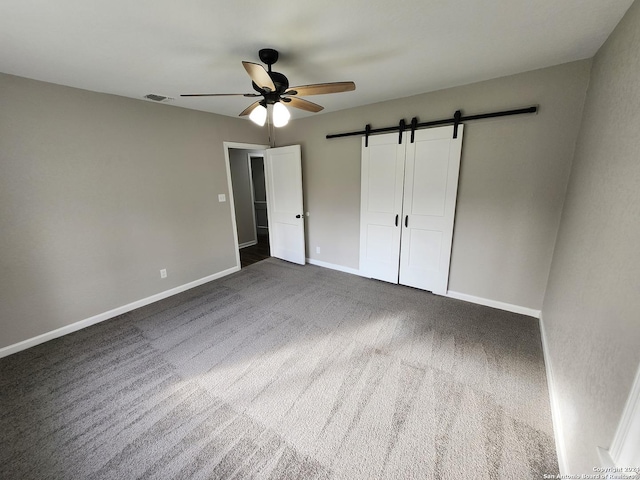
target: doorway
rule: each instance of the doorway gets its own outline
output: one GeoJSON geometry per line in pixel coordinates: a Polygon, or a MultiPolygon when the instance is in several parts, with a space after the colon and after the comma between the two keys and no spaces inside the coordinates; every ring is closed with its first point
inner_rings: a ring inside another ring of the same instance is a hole
{"type": "Polygon", "coordinates": [[[267,232],[269,255],[283,260],[302,265],[306,263],[304,216],[302,185],[301,150],[300,145],[272,148],[267,146],[224,142],[224,152],[225,156],[232,225],[236,250],[236,266],[241,267],[240,251],[258,244],[258,225],[262,234],[267,232]],[[259,185],[264,177],[265,194],[264,198],[253,189],[254,176],[251,171],[253,165],[256,169],[255,180],[259,185]],[[248,193],[244,196],[240,191],[244,189],[248,193]],[[266,204],[266,213],[262,207],[266,204]],[[240,219],[244,213],[245,219],[240,219]],[[258,201],[256,210],[256,196],[258,201]],[[238,181],[233,181],[234,176],[238,181]]]}
{"type": "Polygon", "coordinates": [[[234,227],[236,232],[238,260],[240,268],[244,268],[250,265],[270,257],[269,232],[264,167],[264,147],[259,145],[237,144],[225,144],[229,167],[230,197],[235,215],[234,227]]]}
{"type": "Polygon", "coordinates": [[[270,256],[269,239],[269,228],[265,178],[264,154],[256,154],[248,153],[248,162],[252,186],[253,200],[253,216],[256,234],[257,244],[240,249],[241,267],[247,266],[270,256]]]}

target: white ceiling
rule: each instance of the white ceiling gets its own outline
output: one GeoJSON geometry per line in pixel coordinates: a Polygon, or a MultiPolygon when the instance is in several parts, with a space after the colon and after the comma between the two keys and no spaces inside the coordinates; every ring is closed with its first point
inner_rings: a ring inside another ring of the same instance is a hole
{"type": "MultiPolygon", "coordinates": [[[[280,51],[280,59],[273,69],[285,73],[292,85],[351,80],[358,86],[355,92],[309,97],[328,112],[507,75],[593,56],[634,0],[360,0],[288,1],[226,0],[0,0],[0,68],[2,72],[90,90],[141,99],[148,92],[174,97],[173,105],[235,116],[253,101],[243,97],[180,99],[180,93],[252,93],[250,81],[240,61],[259,62],[257,50],[266,46],[280,51]]],[[[314,115],[294,109],[294,118],[314,115]]]]}

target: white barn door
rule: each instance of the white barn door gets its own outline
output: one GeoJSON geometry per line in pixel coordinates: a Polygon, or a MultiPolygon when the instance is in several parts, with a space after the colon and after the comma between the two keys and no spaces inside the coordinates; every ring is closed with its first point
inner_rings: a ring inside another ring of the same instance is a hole
{"type": "Polygon", "coordinates": [[[360,256],[360,270],[366,276],[394,283],[398,283],[442,294],[447,291],[463,131],[464,127],[459,124],[457,136],[454,140],[452,126],[415,131],[414,143],[410,142],[410,135],[403,135],[403,142],[399,145],[397,133],[369,137],[369,145],[365,147],[365,138],[362,147],[360,256]]]}
{"type": "Polygon", "coordinates": [[[400,246],[402,207],[402,197],[404,177],[405,144],[398,144],[398,134],[388,134],[369,137],[369,146],[365,146],[365,138],[362,141],[361,200],[360,271],[369,277],[398,284],[398,266],[400,246]]]}
{"type": "Polygon", "coordinates": [[[403,208],[404,212],[400,262],[400,283],[442,295],[446,294],[448,283],[461,150],[463,130],[464,126],[458,125],[457,139],[453,139],[453,126],[421,130],[415,132],[415,142],[407,144],[405,171],[404,194],[403,208]]]}
{"type": "Polygon", "coordinates": [[[285,147],[272,148],[265,151],[265,181],[267,193],[267,212],[269,220],[269,238],[271,255],[284,260],[303,265],[306,259],[305,250],[303,200],[302,187],[301,153],[299,144],[285,147]]]}

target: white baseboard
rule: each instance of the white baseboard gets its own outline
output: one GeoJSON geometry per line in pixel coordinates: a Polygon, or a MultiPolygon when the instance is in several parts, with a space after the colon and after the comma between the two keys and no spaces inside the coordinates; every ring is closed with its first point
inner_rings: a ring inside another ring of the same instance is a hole
{"type": "MultiPolygon", "coordinates": [[[[602,468],[614,469],[616,467],[615,463],[610,454],[608,450],[597,446],[597,450],[599,457],[602,468]]],[[[612,469],[608,471],[613,471],[612,469]]]]}
{"type": "Polygon", "coordinates": [[[640,457],[640,366],[639,366],[626,403],[615,434],[608,452],[611,459],[617,467],[625,467],[631,465],[639,465],[640,457]]]}
{"type": "Polygon", "coordinates": [[[452,298],[503,310],[529,316],[536,318],[540,318],[541,311],[521,306],[483,298],[448,290],[445,296],[452,298]]]}
{"type": "Polygon", "coordinates": [[[306,258],[306,262],[309,264],[343,272],[360,276],[363,276],[359,269],[356,269],[339,265],[321,261],[314,259],[306,258]]]}
{"type": "Polygon", "coordinates": [[[555,392],[553,373],[546,332],[544,326],[542,315],[540,315],[539,322],[543,351],[543,356],[545,365],[548,388],[550,400],[551,412],[556,450],[558,458],[559,470],[561,475],[568,475],[568,470],[566,462],[566,458],[564,438],[560,410],[557,396],[555,392]]]}
{"type": "Polygon", "coordinates": [[[185,291],[203,284],[236,272],[240,270],[239,265],[225,270],[168,290],[111,310],[51,331],[5,347],[0,348],[0,358],[10,355],[48,341],[74,332],[117,316],[185,291]]]}
{"type": "Polygon", "coordinates": [[[252,241],[241,243],[243,244],[239,244],[238,248],[240,249],[255,245],[257,244],[257,240],[252,240],[252,241]]]}

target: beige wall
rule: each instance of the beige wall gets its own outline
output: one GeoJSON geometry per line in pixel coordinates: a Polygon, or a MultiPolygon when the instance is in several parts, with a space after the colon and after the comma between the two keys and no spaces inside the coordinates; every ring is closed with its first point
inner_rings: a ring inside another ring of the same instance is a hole
{"type": "Polygon", "coordinates": [[[592,467],[599,465],[595,447],[609,448],[640,361],[640,21],[640,2],[636,1],[595,57],[582,126],[574,160],[543,309],[543,321],[546,331],[557,399],[560,408],[569,473],[592,473],[592,467]]]}
{"type": "Polygon", "coordinates": [[[365,124],[370,123],[372,128],[389,126],[416,116],[422,121],[451,117],[456,109],[462,108],[467,115],[540,104],[540,114],[470,122],[465,129],[449,288],[453,291],[534,309],[541,308],[588,81],[590,61],[581,61],[479,83],[298,120],[277,131],[278,145],[301,143],[302,147],[305,207],[310,213],[307,224],[307,250],[313,259],[357,269],[359,256],[360,176],[360,137],[325,140],[326,134],[364,129],[365,124]],[[321,247],[321,254],[316,254],[316,245],[321,247]]]}
{"type": "Polygon", "coordinates": [[[235,258],[230,202],[218,203],[217,193],[228,193],[223,141],[266,143],[265,131],[246,121],[76,89],[0,74],[0,348],[113,309],[235,266],[235,258]],[[168,269],[168,279],[160,280],[159,269],[168,269]]]}

